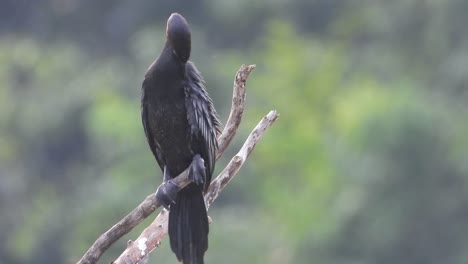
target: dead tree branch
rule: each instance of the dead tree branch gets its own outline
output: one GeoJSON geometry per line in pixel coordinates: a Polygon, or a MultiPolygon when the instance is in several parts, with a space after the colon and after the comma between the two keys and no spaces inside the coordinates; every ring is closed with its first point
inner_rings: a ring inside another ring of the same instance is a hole
{"type": "MultiPolygon", "coordinates": [[[[154,194],[151,194],[136,208],[110,229],[101,235],[78,262],[80,264],[96,263],[100,257],[113,243],[126,234],[157,209],[160,205],[154,194]]],[[[250,73],[255,67],[255,65],[245,66],[243,64],[235,76],[231,112],[226,125],[222,133],[218,139],[219,149],[217,155],[218,160],[231,141],[235,134],[240,123],[244,109],[245,95],[245,87],[246,81],[250,73]]],[[[255,129],[249,137],[238,155],[235,156],[221,174],[211,184],[205,198],[209,205],[217,196],[222,189],[234,175],[251,152],[265,130],[276,120],[277,116],[276,112],[270,112],[261,123],[267,120],[273,120],[263,129],[255,129]],[[241,151],[250,140],[251,147],[247,146],[247,150],[241,151]]],[[[135,247],[144,253],[146,249],[149,253],[159,242],[161,237],[167,232],[167,213],[164,209],[153,223],[142,233],[142,236],[133,243],[129,242],[127,249],[124,253],[135,247]],[[144,232],[152,227],[156,227],[163,231],[161,235],[156,232],[142,237],[144,232]],[[152,245],[153,240],[157,244],[152,245]]],[[[190,183],[187,169],[175,178],[174,181],[181,189],[190,183]]],[[[123,255],[114,263],[120,263],[119,260],[123,255]]],[[[124,263],[137,263],[135,262],[121,262],[124,263]]],[[[139,260],[142,261],[141,254],[139,260]]],[[[165,186],[161,185],[160,188],[165,186]]]]}
{"type": "MultiPolygon", "coordinates": [[[[265,132],[276,120],[279,116],[276,111],[270,111],[258,124],[251,133],[240,150],[231,160],[225,168],[211,184],[205,195],[205,201],[208,208],[218,196],[223,189],[236,174],[253,150],[265,132]]],[[[168,213],[166,210],[162,210],[151,225],[147,227],[135,241],[128,243],[127,249],[112,263],[114,264],[141,263],[153,249],[159,246],[163,237],[167,232],[168,213]]]]}
{"type": "Polygon", "coordinates": [[[236,133],[242,119],[244,109],[246,94],[245,90],[246,84],[247,79],[250,73],[256,66],[254,65],[250,65],[248,66],[242,65],[236,74],[234,80],[233,91],[233,95],[231,109],[230,114],[227,121],[222,133],[218,138],[218,150],[216,158],[217,160],[223,154],[225,150],[228,146],[236,133]]]}

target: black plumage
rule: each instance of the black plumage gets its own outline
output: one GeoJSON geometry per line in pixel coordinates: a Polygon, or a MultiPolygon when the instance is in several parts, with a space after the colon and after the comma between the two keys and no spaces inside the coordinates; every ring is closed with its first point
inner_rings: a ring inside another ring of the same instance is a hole
{"type": "Polygon", "coordinates": [[[169,180],[191,166],[190,176],[194,182],[178,192],[175,198],[175,203],[170,204],[169,225],[169,233],[171,248],[179,260],[186,264],[198,264],[203,263],[203,256],[208,247],[208,222],[203,193],[210,183],[214,168],[217,148],[217,136],[219,132],[219,122],[212,102],[206,91],[201,75],[192,62],[188,61],[191,49],[191,37],[189,28],[187,23],[181,15],[174,13],[168,19],[166,31],[166,43],[160,55],[149,68],[143,81],[141,105],[143,126],[149,146],[164,174],[164,180],[169,180]]]}

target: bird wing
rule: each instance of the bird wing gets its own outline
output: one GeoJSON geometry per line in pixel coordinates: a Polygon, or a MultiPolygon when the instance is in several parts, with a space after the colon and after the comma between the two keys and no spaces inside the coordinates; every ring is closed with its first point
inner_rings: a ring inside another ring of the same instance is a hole
{"type": "Polygon", "coordinates": [[[205,189],[209,186],[214,169],[216,153],[218,148],[217,141],[217,136],[219,133],[219,128],[220,124],[212,101],[207,92],[201,75],[191,62],[187,62],[186,67],[186,72],[188,79],[188,81],[184,88],[186,100],[185,101],[190,134],[193,144],[192,148],[195,153],[199,153],[205,162],[207,179],[205,189]]]}
{"type": "MultiPolygon", "coordinates": [[[[141,102],[141,112],[142,122],[147,141],[153,154],[154,155],[156,160],[162,171],[164,171],[164,169],[165,163],[162,155],[162,151],[159,145],[154,139],[153,135],[151,134],[150,123],[151,122],[149,119],[147,101],[145,95],[145,89],[143,89],[142,97],[141,102]]],[[[142,85],[145,86],[145,80],[142,85]]]]}

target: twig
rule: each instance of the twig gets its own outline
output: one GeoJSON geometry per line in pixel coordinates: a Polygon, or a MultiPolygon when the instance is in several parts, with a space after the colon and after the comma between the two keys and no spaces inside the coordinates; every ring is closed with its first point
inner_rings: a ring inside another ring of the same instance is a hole
{"type": "MultiPolygon", "coordinates": [[[[211,184],[205,195],[205,201],[208,207],[210,206],[224,188],[236,174],[253,150],[265,132],[276,120],[279,116],[276,111],[270,111],[259,123],[253,130],[240,150],[231,160],[226,167],[211,184]]],[[[112,264],[135,264],[146,258],[150,252],[160,245],[162,238],[167,232],[168,212],[164,209],[156,218],[153,223],[148,226],[135,241],[128,244],[127,248],[112,264]]]]}
{"type": "MultiPolygon", "coordinates": [[[[77,263],[78,264],[92,264],[96,263],[103,253],[116,241],[129,232],[137,225],[155,211],[161,205],[153,193],[145,198],[145,200],[121,220],[98,238],[77,263]]],[[[244,109],[245,93],[245,87],[247,79],[250,73],[255,67],[255,65],[244,66],[243,64],[235,75],[233,90],[233,95],[231,111],[226,125],[218,139],[218,143],[219,147],[216,159],[220,157],[229,144],[236,133],[240,123],[244,109]]],[[[173,180],[181,189],[190,183],[188,176],[188,168],[173,180]]]]}

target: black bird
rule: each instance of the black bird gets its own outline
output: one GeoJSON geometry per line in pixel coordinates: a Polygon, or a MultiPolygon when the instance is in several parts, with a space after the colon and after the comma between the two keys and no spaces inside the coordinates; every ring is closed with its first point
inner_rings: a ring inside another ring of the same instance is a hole
{"type": "Polygon", "coordinates": [[[189,167],[189,176],[193,182],[177,193],[177,187],[158,190],[156,194],[158,199],[165,207],[170,209],[168,228],[171,248],[179,260],[186,264],[202,264],[204,254],[208,247],[208,219],[203,195],[210,183],[215,164],[215,157],[217,149],[217,136],[219,132],[219,122],[212,102],[204,86],[204,82],[200,73],[189,59],[191,51],[191,34],[186,20],[180,14],[172,13],[167,22],[165,46],[159,56],[148,69],[142,85],[142,97],[141,101],[142,121],[147,140],[151,150],[164,174],[164,181],[170,184],[172,179],[189,167]]]}

